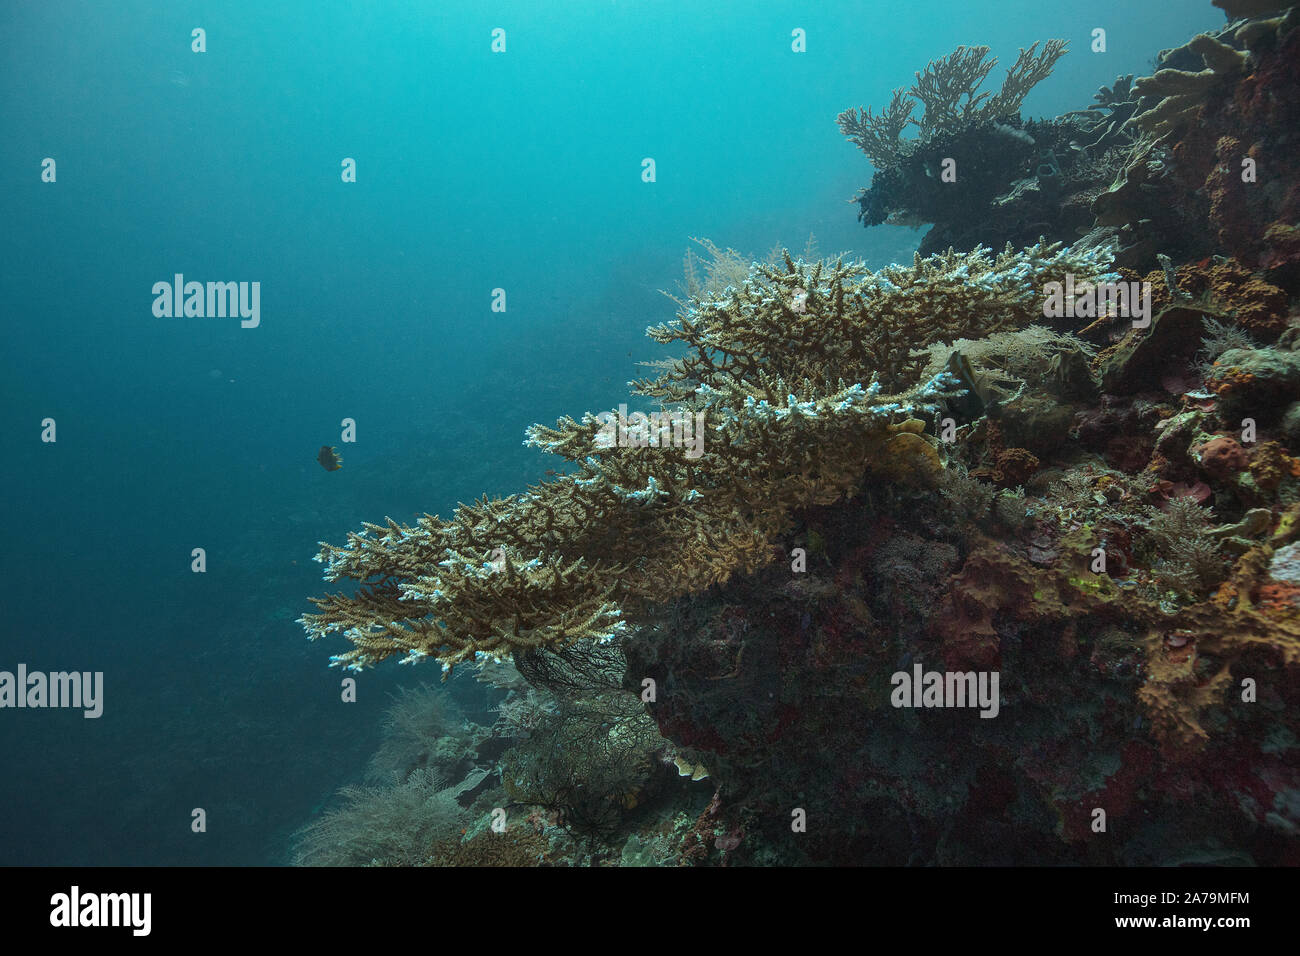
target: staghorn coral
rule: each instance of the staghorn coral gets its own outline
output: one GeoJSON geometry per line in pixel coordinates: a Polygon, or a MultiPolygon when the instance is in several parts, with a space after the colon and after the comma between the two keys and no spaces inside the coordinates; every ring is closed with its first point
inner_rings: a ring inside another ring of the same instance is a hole
{"type": "Polygon", "coordinates": [[[664,345],[683,341],[693,353],[671,364],[658,379],[635,382],[641,393],[675,403],[733,385],[770,392],[778,400],[787,383],[807,380],[822,390],[843,382],[867,382],[874,376],[889,392],[900,392],[915,384],[929,356],[915,354],[933,344],[1025,327],[1042,318],[1042,289],[1051,276],[1067,273],[1107,282],[1108,252],[1079,253],[1054,244],[1040,243],[1019,253],[1008,246],[997,255],[982,247],[964,255],[950,251],[873,272],[860,263],[796,263],[787,257],[782,270],[757,265],[746,283],[714,301],[701,301],[680,313],[676,322],[648,329],[650,337],[664,345]],[[787,304],[797,288],[807,289],[806,313],[795,313],[787,304]],[[764,377],[780,379],[764,389],[764,377]]]}
{"type": "MultiPolygon", "coordinates": [[[[570,521],[570,483],[545,500],[550,512],[494,558],[495,526],[469,530],[483,540],[459,552],[495,575],[549,557],[583,563],[579,576],[624,569],[609,600],[636,631],[498,644],[535,683],[582,705],[615,684],[625,654],[628,685],[651,675],[661,691],[648,710],[672,746],[629,764],[640,778],[650,761],[676,757],[679,772],[707,772],[727,800],[680,814],[671,835],[661,825],[676,782],[665,764],[643,784],[612,786],[586,810],[597,836],[637,826],[623,859],[646,859],[648,846],[717,863],[1206,863],[1205,841],[1243,862],[1295,862],[1299,808],[1294,743],[1300,736],[1300,556],[1296,496],[1295,425],[1277,431],[1267,413],[1300,422],[1287,358],[1262,363],[1297,340],[1286,325],[1296,277],[1257,252],[1230,265],[1212,253],[1250,247],[1238,225],[1290,220],[1286,143],[1247,134],[1250,125],[1286,132],[1296,125],[1261,121],[1300,101],[1267,79],[1287,66],[1264,39],[1259,70],[1210,94],[1180,143],[1153,149],[1117,199],[1116,237],[1132,251],[1133,280],[1167,257],[1154,281],[1153,325],[1101,359],[1108,395],[1090,378],[1090,349],[1057,332],[1018,328],[955,342],[922,315],[893,334],[894,305],[852,350],[833,327],[878,321],[838,314],[809,278],[816,265],[770,257],[760,269],[738,253],[705,243],[678,301],[694,339],[645,386],[671,410],[706,415],[707,456],[695,460],[666,448],[599,448],[600,424],[567,419],[529,438],[585,466],[590,457],[633,478],[585,473],[593,509],[570,521]],[[1003,720],[891,708],[888,676],[917,665],[1001,670],[1003,720]],[[954,443],[930,442],[918,390],[949,368],[955,350],[971,368],[960,380],[985,396],[961,415],[954,443]],[[696,519],[721,575],[716,588],[679,590],[679,566],[697,555],[660,553],[654,542],[696,519]],[[843,425],[861,461],[832,449],[827,395],[879,383],[866,405],[898,404],[896,411],[843,425]],[[1189,367],[1218,327],[1250,329],[1260,347],[1223,364],[1205,392],[1189,367]],[[997,466],[998,449],[1031,451],[1042,467],[1025,481],[1030,493],[999,494],[964,470],[997,466]],[[1232,472],[1216,479],[1198,459],[1218,431],[1233,430],[1244,413],[1259,415],[1259,437],[1229,456],[1232,472]],[[753,572],[731,562],[732,546],[714,528],[730,499],[743,528],[761,527],[753,572]],[[1247,149],[1267,172],[1267,188],[1228,192],[1228,174],[1247,149]],[[785,817],[791,805],[806,806],[816,825],[792,842],[785,817]],[[1105,840],[1090,832],[1090,810],[1102,806],[1114,824],[1105,840]],[[1214,503],[1226,523],[1213,530],[1193,502],[1214,503]],[[715,484],[734,466],[754,492],[715,484]],[[806,546],[807,569],[797,572],[779,558],[806,546]],[[1244,195],[1277,206],[1265,218],[1237,201],[1244,195]],[[657,837],[675,836],[698,815],[688,848],[657,837]],[[1241,700],[1241,678],[1258,681],[1258,703],[1241,700]],[[921,475],[938,493],[910,491],[921,475]],[[1232,556],[1236,569],[1210,599],[1232,556]],[[960,478],[975,498],[962,510],[960,478]],[[1231,306],[1221,288],[1250,301],[1231,306]]],[[[584,802],[606,775],[598,757],[614,722],[583,711],[572,731],[554,732],[561,702],[533,691],[502,706],[501,747],[563,737],[597,756],[569,792],[584,802]]],[[[447,840],[436,855],[445,861],[561,862],[534,812],[533,831],[447,840]]],[[[531,754],[541,793],[584,759],[531,754]]],[[[481,591],[481,618],[506,619],[514,591],[481,591]]],[[[409,566],[434,569],[419,588],[437,587],[437,563],[450,557],[436,541],[409,566]]],[[[1130,330],[1101,320],[1080,333],[1100,347],[1130,330]]],[[[412,581],[405,571],[358,581],[404,592],[412,581]]],[[[521,624],[535,638],[548,618],[531,605],[521,624]]],[[[974,238],[1006,237],[997,224],[977,218],[974,238]]],[[[1008,122],[1008,153],[1034,127],[1008,122]]],[[[429,642],[408,660],[459,650],[429,642]]],[[[1123,139],[1117,112],[1096,132],[1123,139]]],[[[1162,64],[1194,72],[1200,61],[1162,64]]],[[[1297,42],[1278,33],[1279,52],[1297,42]]]]}
{"type": "Polygon", "coordinates": [[[463,661],[589,640],[608,641],[626,629],[626,614],[648,603],[700,590],[769,563],[794,508],[828,503],[855,492],[866,470],[893,480],[932,482],[942,464],[916,416],[932,414],[961,387],[947,372],[922,380],[929,344],[1029,325],[1041,312],[1042,285],[1067,274],[1105,282],[1106,249],[1080,253],[1043,243],[1021,252],[946,254],[872,272],[858,263],[785,261],[783,269],[754,264],[744,284],[713,300],[690,299],[674,323],[649,329],[652,339],[689,346],[686,357],[666,363],[659,378],[634,384],[640,394],[677,406],[675,413],[707,422],[707,448],[696,458],[683,448],[601,443],[608,425],[594,414],[529,429],[527,443],[576,462],[576,470],[506,498],[459,506],[451,520],[426,515],[413,526],[367,523],[342,546],[321,543],[325,579],[358,581],[356,592],[311,599],[318,610],[299,619],[311,639],[341,632],[355,647],[332,658],[333,665],[359,669],[399,654],[404,663],[436,656],[447,670],[463,661]],[[806,293],[804,312],[789,307],[796,289],[806,293]]]}
{"type": "Polygon", "coordinates": [[[1017,115],[1022,101],[1032,87],[1049,75],[1056,61],[1067,50],[1064,40],[1048,40],[1039,54],[1037,42],[1019,52],[1017,62],[1009,71],[997,95],[977,91],[997,61],[995,57],[986,61],[988,46],[959,47],[954,52],[928,64],[909,91],[895,90],[890,104],[878,117],[867,107],[843,111],[837,119],[841,132],[864,152],[878,170],[898,165],[918,147],[939,135],[955,134],[1017,115]],[[909,123],[920,127],[920,140],[904,141],[900,136],[909,123]],[[910,117],[918,102],[924,107],[920,121],[910,117]]]}
{"type": "MultiPolygon", "coordinates": [[[[924,255],[948,249],[969,250],[981,244],[1023,246],[1042,239],[1072,242],[1094,222],[1089,204],[1109,183],[1123,156],[1100,157],[1109,150],[1118,155],[1131,139],[1119,130],[1137,104],[1117,101],[1105,90],[1097,109],[1110,109],[1111,117],[1098,123],[1095,112],[1075,111],[1050,121],[1021,118],[1020,107],[1029,90],[1048,75],[1065,49],[1063,41],[1055,40],[1023,50],[998,94],[979,91],[991,67],[985,47],[962,48],[928,66],[908,93],[897,89],[889,106],[879,116],[869,109],[847,110],[837,117],[840,131],[866,153],[875,168],[870,185],[855,197],[860,221],[868,227],[883,223],[918,227],[931,224],[918,249],[924,255]],[[909,124],[918,127],[918,136],[904,138],[909,124]],[[923,106],[923,116],[912,118],[917,102],[923,106]]],[[[1113,96],[1127,96],[1127,87],[1121,78],[1113,96]]]]}
{"type": "Polygon", "coordinates": [[[916,102],[908,98],[903,89],[894,90],[890,105],[878,116],[873,114],[870,107],[863,107],[858,110],[851,108],[842,112],[836,119],[842,133],[864,152],[874,167],[879,170],[898,165],[905,157],[905,146],[901,136],[911,118],[916,102]]]}

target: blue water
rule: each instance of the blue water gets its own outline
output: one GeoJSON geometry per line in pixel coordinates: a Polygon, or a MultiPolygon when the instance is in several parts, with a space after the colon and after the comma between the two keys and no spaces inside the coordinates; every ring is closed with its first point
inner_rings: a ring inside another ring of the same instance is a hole
{"type": "Polygon", "coordinates": [[[673,289],[692,235],[760,256],[777,243],[800,249],[811,232],[824,253],[847,249],[877,265],[910,257],[922,233],[895,227],[860,228],[848,199],[871,179],[868,163],[838,132],[834,117],[849,106],[882,105],[927,62],[961,45],[988,44],[1000,59],[995,85],[1021,45],[1066,37],[1073,50],[1025,101],[1026,117],[1083,107],[1120,72],[1148,73],[1153,55],[1223,21],[1207,0],[1044,2],[745,2],[73,3],[0,4],[0,282],[4,535],[0,669],[103,671],[104,716],[90,720],[77,711],[0,709],[0,864],[253,864],[285,862],[289,835],[340,785],[359,778],[392,687],[437,677],[434,668],[385,667],[362,676],[358,703],[344,704],[327,658],[348,645],[309,645],[294,620],[324,588],[311,555],[366,520],[450,511],[458,500],[519,490],[555,463],[520,445],[525,425],[618,405],[641,360],[661,356],[643,329],[673,316],[659,289],[673,289]],[[261,325],[243,329],[236,318],[155,318],[151,287],[178,272],[195,281],[260,281],[261,325]],[[314,460],[322,443],[341,447],[344,469],[328,474],[314,460]],[[1108,52],[1088,52],[1092,28],[1107,29],[1108,52]],[[806,29],[808,52],[790,52],[792,28],[806,29]],[[206,29],[207,53],[190,52],[192,28],[206,29]],[[207,810],[207,833],[190,832],[193,808],[207,810]],[[357,183],[341,182],[342,158],[357,160],[357,183]],[[191,572],[191,549],[206,549],[207,573],[191,572]],[[506,53],[490,52],[492,28],[506,29],[506,53]],[[642,158],[656,159],[657,183],[641,182],[642,158]],[[40,181],[44,157],[57,161],[57,183],[40,181]],[[356,443],[340,442],[342,419],[356,420],[356,443]],[[42,419],[57,422],[57,442],[41,442],[42,419]],[[492,289],[505,288],[507,311],[492,312],[492,289]]]}

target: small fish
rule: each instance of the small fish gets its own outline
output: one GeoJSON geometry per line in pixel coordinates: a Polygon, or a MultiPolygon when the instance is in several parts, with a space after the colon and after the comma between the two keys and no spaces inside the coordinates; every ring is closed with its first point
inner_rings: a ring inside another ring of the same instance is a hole
{"type": "Polygon", "coordinates": [[[328,471],[334,471],[340,469],[342,465],[342,458],[337,454],[337,449],[330,446],[321,446],[317,459],[321,466],[328,471]]]}
{"type": "Polygon", "coordinates": [[[959,351],[953,351],[947,361],[945,368],[960,384],[965,389],[966,394],[949,402],[949,406],[971,421],[977,418],[996,403],[986,401],[975,381],[975,373],[968,359],[959,351]]]}
{"type": "Polygon", "coordinates": [[[976,387],[973,370],[967,358],[958,350],[951,353],[946,364],[946,370],[961,382],[963,386],[972,392],[976,392],[976,387]]]}

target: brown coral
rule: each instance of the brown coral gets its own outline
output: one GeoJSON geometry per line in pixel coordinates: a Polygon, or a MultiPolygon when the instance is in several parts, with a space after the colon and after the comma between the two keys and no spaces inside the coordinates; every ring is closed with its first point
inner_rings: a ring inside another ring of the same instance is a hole
{"type": "MultiPolygon", "coordinates": [[[[1293,224],[1279,221],[1270,224],[1264,231],[1265,249],[1260,259],[1261,267],[1268,269],[1274,269],[1300,262],[1300,230],[1293,224]]],[[[1287,205],[1293,208],[1300,207],[1300,190],[1294,184],[1289,191],[1287,205]]]]}
{"type": "Polygon", "coordinates": [[[1023,485],[1039,469],[1040,460],[1025,448],[1015,447],[1009,448],[1005,447],[1002,427],[999,421],[986,422],[984,431],[988,457],[992,463],[988,466],[972,470],[969,475],[973,478],[990,481],[1002,488],[1012,488],[1023,485]]]}
{"type": "Polygon", "coordinates": [[[1254,375],[1235,366],[1215,367],[1212,378],[1207,383],[1207,388],[1223,398],[1247,388],[1255,379],[1254,375]]]}
{"type": "Polygon", "coordinates": [[[1212,477],[1223,480],[1238,472],[1245,470],[1249,464],[1249,459],[1241,445],[1233,438],[1225,436],[1217,436],[1204,444],[1195,447],[1193,451],[1198,457],[1200,466],[1212,477]]]}
{"type": "Polygon", "coordinates": [[[1268,583],[1267,570],[1273,549],[1262,545],[1246,553],[1235,565],[1232,577],[1222,585],[1213,599],[1187,608],[1161,626],[1152,627],[1145,640],[1148,660],[1148,677],[1138,695],[1152,717],[1157,736],[1177,751],[1193,751],[1203,746],[1210,736],[1204,724],[1204,711],[1214,707],[1244,706],[1233,691],[1242,675],[1233,672],[1252,653],[1260,653],[1276,667],[1294,668],[1300,664],[1300,613],[1288,604],[1278,607],[1273,593],[1260,591],[1268,583]]]}
{"type": "Polygon", "coordinates": [[[467,841],[450,840],[440,843],[432,849],[427,865],[442,867],[531,867],[550,864],[551,845],[548,838],[531,827],[517,824],[500,833],[485,829],[467,841]]]}
{"type": "Polygon", "coordinates": [[[1137,694],[1153,724],[1153,735],[1166,745],[1166,757],[1176,760],[1198,752],[1211,737],[1204,723],[1207,709],[1231,704],[1236,669],[1252,655],[1261,654],[1281,667],[1300,667],[1300,613],[1290,592],[1271,586],[1266,573],[1273,549],[1260,546],[1239,559],[1232,578],[1221,587],[1215,597],[1168,615],[1150,600],[1116,586],[1106,575],[1092,575],[1087,565],[1091,538],[1081,530],[1062,540],[1061,559],[1055,568],[1040,568],[991,543],[978,547],[953,579],[934,619],[935,632],[942,638],[945,665],[950,669],[997,668],[1002,658],[997,622],[1019,621],[1061,635],[1063,657],[1074,655],[1073,634],[1086,620],[1090,626],[1113,624],[1136,636],[1146,660],[1146,679],[1137,694]]]}
{"type": "Polygon", "coordinates": [[[1279,442],[1262,442],[1254,448],[1250,456],[1250,472],[1256,483],[1262,489],[1270,492],[1276,490],[1285,477],[1300,477],[1300,459],[1289,456],[1279,442]]]}
{"type": "Polygon", "coordinates": [[[1009,448],[998,451],[991,467],[971,471],[972,477],[988,479],[1001,488],[1012,488],[1024,485],[1028,480],[1040,467],[1040,462],[1037,457],[1024,448],[1009,448]]]}
{"type": "MultiPolygon", "coordinates": [[[[1109,619],[1119,624],[1127,618],[1131,610],[1117,599],[1123,592],[1105,575],[1094,575],[1088,567],[1094,543],[1086,533],[1077,532],[1063,538],[1057,567],[1042,568],[988,541],[972,552],[958,574],[951,579],[946,596],[941,601],[932,627],[942,640],[945,665],[948,669],[997,669],[1001,658],[1000,640],[995,621],[1007,617],[1056,630],[1072,621],[1092,616],[1095,622],[1109,619]]],[[[1075,652],[1069,647],[1067,657],[1075,652]]]]}
{"type": "MultiPolygon", "coordinates": [[[[1234,258],[1214,260],[1207,258],[1180,266],[1176,270],[1177,289],[1184,297],[1204,302],[1218,316],[1229,319],[1259,338],[1273,338],[1286,327],[1288,298],[1286,291],[1268,282],[1234,258]]],[[[1152,311],[1157,313],[1174,301],[1162,270],[1154,270],[1141,278],[1152,287],[1152,311]]]]}
{"type": "Polygon", "coordinates": [[[1239,249],[1254,243],[1257,229],[1251,217],[1247,194],[1248,185],[1242,181],[1241,162],[1245,155],[1241,142],[1233,136],[1222,136],[1214,146],[1215,164],[1204,181],[1204,190],[1210,201],[1209,222],[1222,249],[1239,249]]]}
{"type": "Polygon", "coordinates": [[[1201,284],[1214,301],[1235,315],[1238,324],[1259,336],[1271,336],[1281,332],[1286,325],[1287,305],[1287,293],[1277,286],[1267,282],[1252,273],[1234,259],[1210,266],[1197,281],[1190,276],[1185,280],[1195,291],[1201,284]]]}

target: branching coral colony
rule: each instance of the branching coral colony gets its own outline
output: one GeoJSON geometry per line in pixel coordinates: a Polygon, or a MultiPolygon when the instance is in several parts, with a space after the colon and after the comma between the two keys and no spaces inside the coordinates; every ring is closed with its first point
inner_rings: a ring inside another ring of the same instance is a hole
{"type": "Polygon", "coordinates": [[[998,60],[986,58],[989,47],[959,47],[953,53],[927,65],[910,90],[895,89],[891,103],[878,117],[868,108],[845,110],[837,119],[842,132],[862,150],[878,170],[901,165],[912,153],[939,137],[955,135],[1016,116],[1027,93],[1049,75],[1057,60],[1067,51],[1065,40],[1048,40],[1041,53],[1037,52],[1038,43],[1020,51],[1016,64],[1009,71],[997,95],[977,91],[998,60]],[[901,136],[909,124],[919,127],[919,138],[905,141],[901,136]],[[924,109],[919,121],[911,115],[918,101],[924,109]]]}
{"type": "Polygon", "coordinates": [[[1025,246],[1042,237],[1073,242],[1079,217],[1070,213],[1062,223],[1061,183],[1076,176],[1071,140],[1085,135],[1075,128],[1021,119],[1019,113],[1025,95],[1048,75],[1066,48],[1063,41],[1051,40],[1022,51],[996,94],[979,90],[997,60],[987,59],[988,47],[963,47],[925,67],[909,91],[895,90],[892,102],[878,115],[868,108],[846,110],[837,117],[841,132],[867,155],[875,169],[871,185],[856,197],[860,220],[869,227],[883,222],[911,226],[932,225],[918,249],[924,255],[950,248],[965,252],[980,244],[1025,246]],[[919,120],[912,115],[918,103],[924,110],[919,120]],[[917,136],[904,137],[910,125],[916,127],[917,136]]]}
{"type": "Polygon", "coordinates": [[[511,496],[459,506],[450,520],[426,515],[413,526],[367,523],[342,546],[321,543],[326,581],[358,581],[355,593],[313,598],[317,611],[300,618],[311,640],[339,631],[355,646],[331,662],[356,670],[399,654],[403,663],[437,657],[447,671],[459,662],[592,638],[605,639],[628,628],[628,616],[649,604],[703,589],[769,563],[793,509],[852,496],[864,480],[931,483],[942,466],[936,443],[921,434],[940,401],[959,395],[963,386],[947,371],[923,375],[932,344],[1024,327],[1041,315],[1042,287],[1071,273],[1079,280],[1111,281],[1107,249],[1077,252],[1041,243],[1022,251],[938,255],[875,272],[846,260],[807,262],[784,255],[780,267],[753,264],[741,286],[685,299],[675,321],[647,330],[655,342],[685,344],[685,357],[660,364],[659,377],[632,383],[636,391],[681,414],[702,415],[708,431],[703,455],[693,458],[665,441],[602,443],[603,419],[590,414],[528,429],[526,443],[578,463],[575,471],[511,496]]]}

